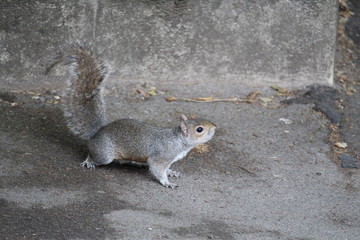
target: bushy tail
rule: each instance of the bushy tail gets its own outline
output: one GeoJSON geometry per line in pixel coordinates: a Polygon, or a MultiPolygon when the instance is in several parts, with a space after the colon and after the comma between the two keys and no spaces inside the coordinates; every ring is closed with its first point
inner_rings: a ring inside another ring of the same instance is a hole
{"type": "Polygon", "coordinates": [[[84,139],[90,139],[100,128],[106,124],[105,104],[103,98],[101,84],[107,76],[107,69],[104,64],[103,60],[99,56],[99,54],[95,48],[89,44],[82,44],[78,42],[70,44],[64,51],[57,54],[52,63],[47,70],[47,72],[53,67],[59,63],[62,63],[68,67],[68,87],[64,95],[65,102],[64,107],[64,114],[67,120],[67,124],[73,133],[84,139]]]}

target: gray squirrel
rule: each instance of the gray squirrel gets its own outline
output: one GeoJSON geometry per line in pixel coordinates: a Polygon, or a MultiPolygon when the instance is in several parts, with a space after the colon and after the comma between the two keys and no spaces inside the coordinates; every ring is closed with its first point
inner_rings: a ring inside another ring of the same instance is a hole
{"type": "Polygon", "coordinates": [[[215,133],[216,125],[210,121],[201,118],[189,119],[184,115],[180,115],[180,125],[173,128],[162,128],[154,126],[132,119],[121,119],[107,124],[105,105],[102,92],[102,83],[106,78],[108,74],[107,68],[99,54],[98,49],[88,43],[74,42],[58,53],[47,70],[48,73],[56,64],[61,63],[68,67],[68,87],[65,94],[64,114],[69,128],[76,135],[87,141],[89,153],[85,161],[80,164],[90,169],[95,169],[95,166],[109,164],[114,160],[148,165],[151,173],[164,187],[177,188],[176,184],[169,182],[168,177],[180,177],[181,173],[174,171],[170,169],[171,164],[183,158],[194,147],[210,140],[215,133]]]}

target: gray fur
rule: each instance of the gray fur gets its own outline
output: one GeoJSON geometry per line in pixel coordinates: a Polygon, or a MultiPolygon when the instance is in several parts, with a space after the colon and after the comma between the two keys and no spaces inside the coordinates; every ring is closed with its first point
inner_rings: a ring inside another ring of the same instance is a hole
{"type": "Polygon", "coordinates": [[[149,125],[133,119],[121,119],[106,125],[105,106],[102,94],[101,84],[106,77],[107,71],[100,57],[92,46],[74,43],[63,53],[58,55],[50,68],[60,62],[69,65],[68,89],[66,95],[64,110],[68,125],[72,132],[87,140],[88,140],[89,156],[81,165],[94,170],[95,166],[108,164],[116,159],[125,162],[144,164],[148,164],[151,173],[165,187],[175,188],[177,185],[169,182],[168,176],[181,177],[180,173],[170,169],[171,164],[183,158],[194,147],[211,139],[215,131],[216,125],[205,119],[188,119],[182,114],[179,126],[172,128],[162,128],[149,125]]]}
{"type": "Polygon", "coordinates": [[[69,129],[75,134],[84,139],[88,140],[102,127],[106,125],[107,121],[105,110],[105,103],[103,97],[101,83],[107,78],[107,68],[104,63],[99,54],[99,50],[90,44],[83,44],[77,41],[68,44],[64,50],[55,54],[53,58],[52,62],[46,71],[48,73],[52,68],[58,64],[62,64],[68,66],[67,81],[68,86],[64,94],[65,105],[63,105],[64,115],[66,118],[69,129]]]}

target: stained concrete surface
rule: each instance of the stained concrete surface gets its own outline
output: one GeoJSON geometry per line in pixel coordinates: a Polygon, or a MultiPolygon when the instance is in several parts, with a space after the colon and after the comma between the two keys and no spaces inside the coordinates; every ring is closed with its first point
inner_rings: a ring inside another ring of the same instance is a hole
{"type": "Polygon", "coordinates": [[[174,169],[183,172],[184,177],[172,180],[181,186],[178,190],[167,189],[154,181],[146,168],[113,164],[91,171],[78,165],[86,156],[85,149],[66,129],[59,104],[47,103],[54,101],[54,94],[47,92],[40,97],[27,94],[10,94],[12,102],[20,105],[1,102],[1,133],[1,228],[0,235],[2,239],[225,239],[356,239],[360,232],[359,217],[359,171],[344,169],[331,160],[331,150],[328,139],[329,121],[321,114],[313,110],[311,105],[299,105],[281,106],[275,97],[276,108],[265,107],[259,102],[252,104],[215,103],[206,105],[194,103],[166,102],[162,94],[145,101],[129,101],[115,93],[107,95],[109,118],[117,118],[130,111],[129,116],[165,126],[176,124],[178,112],[209,118],[219,126],[216,136],[208,145],[209,151],[202,153],[192,152],[186,159],[175,164],[174,169]],[[287,125],[280,118],[290,119],[287,125]]]}
{"type": "Polygon", "coordinates": [[[46,88],[56,89],[63,86],[61,79],[62,72],[58,72],[59,78],[45,78],[42,73],[47,57],[68,40],[76,39],[92,41],[103,47],[114,74],[110,78],[109,84],[115,84],[122,81],[154,82],[164,84],[199,85],[204,84],[208,86],[216,85],[220,80],[224,86],[251,86],[260,87],[275,84],[293,88],[314,83],[329,84],[333,83],[337,10],[337,0],[315,0],[311,1],[285,0],[267,0],[259,1],[237,0],[210,0],[194,1],[182,0],[164,1],[160,0],[122,1],[99,0],[83,1],[72,0],[68,1],[24,1],[2,0],[0,4],[0,74],[2,78],[2,87],[8,90],[46,88]]]}

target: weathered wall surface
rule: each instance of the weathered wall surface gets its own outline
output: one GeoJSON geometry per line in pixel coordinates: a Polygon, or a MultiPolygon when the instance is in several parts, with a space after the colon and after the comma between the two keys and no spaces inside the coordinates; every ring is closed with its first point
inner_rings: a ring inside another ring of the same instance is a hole
{"type": "Polygon", "coordinates": [[[219,84],[232,87],[257,86],[266,86],[274,83],[286,87],[304,86],[312,83],[331,84],[333,76],[337,12],[337,0],[268,0],[260,1],[238,0],[206,0],[196,1],[184,0],[164,1],[150,0],[134,1],[130,0],[114,1],[106,0],[76,1],[11,1],[1,0],[0,5],[0,66],[1,88],[6,90],[60,87],[64,83],[55,76],[63,75],[58,70],[53,77],[45,77],[42,73],[46,64],[46,57],[55,49],[62,46],[67,39],[78,39],[92,41],[105,49],[105,54],[113,72],[108,84],[132,81],[155,81],[161,84],[219,84]]]}

